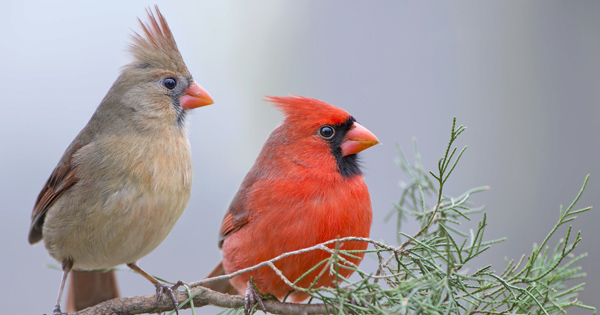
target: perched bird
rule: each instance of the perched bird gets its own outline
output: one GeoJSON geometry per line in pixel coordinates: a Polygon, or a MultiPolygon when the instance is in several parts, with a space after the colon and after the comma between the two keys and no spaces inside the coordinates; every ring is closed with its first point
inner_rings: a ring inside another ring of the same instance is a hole
{"type": "MultiPolygon", "coordinates": [[[[212,104],[213,100],[203,88],[194,81],[184,62],[165,19],[156,6],[156,15],[147,9],[149,21],[146,25],[140,21],[143,33],[134,35],[130,50],[134,60],[125,66],[89,121],[66,150],[35,202],[28,241],[33,245],[43,239],[46,248],[52,257],[62,264],[63,273],[54,314],[61,314],[61,298],[66,279],[71,270],[80,271],[107,269],[124,263],[154,283],[159,300],[166,290],[175,304],[172,288],[161,283],[137,266],[137,261],[155,249],[166,237],[183,212],[189,201],[193,175],[191,152],[184,120],[190,109],[212,104]]],[[[111,273],[100,276],[76,277],[85,282],[97,277],[101,285],[86,283],[75,284],[74,288],[91,287],[108,290],[115,287],[111,282],[111,273]]],[[[112,295],[104,292],[105,298],[112,295]]]]}
{"type": "MultiPolygon", "coordinates": [[[[270,101],[285,114],[285,121],[271,133],[254,165],[245,178],[226,213],[220,229],[219,245],[222,249],[223,260],[208,277],[230,273],[246,268],[288,252],[312,246],[322,242],[342,237],[369,237],[372,220],[372,213],[370,197],[357,160],[357,153],[378,143],[378,139],[344,110],[315,99],[296,96],[292,97],[268,97],[270,101]]],[[[223,281],[206,284],[208,288],[227,293],[246,292],[247,301],[261,300],[249,283],[251,277],[258,290],[263,293],[270,293],[280,299],[288,295],[291,302],[301,302],[309,296],[305,293],[294,291],[268,266],[230,279],[230,285],[223,281]]],[[[326,252],[317,250],[286,258],[273,263],[292,283],[318,263],[331,256],[326,252]]],[[[342,281],[334,275],[325,271],[313,287],[331,287],[342,281]]],[[[339,248],[343,250],[363,250],[367,248],[367,242],[343,242],[339,248]]],[[[296,284],[307,289],[319,274],[322,267],[314,271],[296,284]]],[[[346,258],[358,265],[364,254],[355,254],[358,258],[346,258]]],[[[345,277],[351,276],[352,270],[340,269],[339,273],[345,277]]]]}

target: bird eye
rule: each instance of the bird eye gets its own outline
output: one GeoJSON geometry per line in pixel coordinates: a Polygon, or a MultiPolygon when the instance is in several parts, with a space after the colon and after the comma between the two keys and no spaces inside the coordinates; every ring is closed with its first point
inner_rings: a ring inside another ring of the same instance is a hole
{"type": "Polygon", "coordinates": [[[319,130],[319,134],[322,138],[326,139],[330,139],[335,135],[335,131],[331,126],[325,125],[327,126],[322,126],[319,130]]]}
{"type": "Polygon", "coordinates": [[[177,82],[175,78],[170,77],[163,79],[163,84],[167,89],[171,90],[175,88],[177,84],[177,82]]]}

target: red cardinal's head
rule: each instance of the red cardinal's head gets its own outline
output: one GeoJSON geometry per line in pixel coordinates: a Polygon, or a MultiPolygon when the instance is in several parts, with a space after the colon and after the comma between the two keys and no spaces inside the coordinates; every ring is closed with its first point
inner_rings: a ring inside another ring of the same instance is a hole
{"type": "Polygon", "coordinates": [[[282,123],[271,135],[265,146],[266,150],[289,159],[299,167],[309,170],[325,171],[334,170],[344,177],[352,176],[361,174],[358,163],[356,154],[361,151],[379,143],[378,139],[368,130],[362,126],[347,112],[337,107],[316,99],[297,96],[289,97],[280,97],[268,96],[269,100],[284,113],[285,119],[282,123]],[[273,152],[268,148],[277,148],[278,152],[273,152]]]}

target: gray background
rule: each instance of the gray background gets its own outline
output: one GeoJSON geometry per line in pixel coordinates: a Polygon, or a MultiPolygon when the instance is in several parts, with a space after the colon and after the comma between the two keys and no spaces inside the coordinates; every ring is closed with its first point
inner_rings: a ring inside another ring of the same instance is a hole
{"type": "MultiPolygon", "coordinates": [[[[189,120],[195,167],[193,194],[188,209],[164,243],[139,263],[143,268],[166,279],[201,280],[221,258],[216,244],[219,225],[224,211],[269,133],[281,121],[281,114],[262,100],[263,95],[300,95],[318,98],[345,108],[384,143],[361,154],[374,208],[373,239],[395,241],[395,224],[382,221],[400,194],[399,181],[405,179],[394,163],[396,143],[410,151],[413,137],[417,137],[426,168],[433,169],[447,142],[452,116],[469,128],[457,144],[469,147],[447,188],[454,195],[474,186],[490,185],[492,189],[473,198],[477,203],[486,204],[489,221],[486,239],[509,237],[471,265],[471,269],[489,264],[501,271],[505,258],[514,259],[531,250],[532,243],[541,241],[557,219],[559,204],[570,204],[587,173],[593,174],[579,206],[600,205],[598,155],[600,147],[600,1],[503,1],[436,3],[405,1],[252,1],[159,1],[159,6],[169,22],[180,49],[195,79],[210,92],[217,104],[196,110],[189,120]]],[[[6,218],[0,221],[1,278],[0,299],[5,314],[39,314],[52,311],[61,274],[43,265],[55,263],[40,244],[32,247],[26,241],[34,199],[69,143],[88,120],[128,58],[125,47],[133,30],[139,30],[135,16],[145,19],[144,9],[154,2],[40,2],[1,1],[0,82],[0,207],[6,218]]],[[[594,209],[573,223],[584,239],[576,253],[590,253],[582,264],[588,274],[586,290],[579,296],[583,302],[597,306],[600,273],[597,268],[600,214],[594,209]]],[[[127,272],[118,272],[124,296],[151,294],[154,288],[140,276],[127,272]]],[[[197,314],[217,313],[217,308],[203,308],[197,314]]],[[[366,259],[364,269],[374,268],[374,261],[366,259]]],[[[405,231],[414,232],[416,226],[408,224],[405,231]]],[[[570,314],[591,313],[574,310],[570,314]]]]}

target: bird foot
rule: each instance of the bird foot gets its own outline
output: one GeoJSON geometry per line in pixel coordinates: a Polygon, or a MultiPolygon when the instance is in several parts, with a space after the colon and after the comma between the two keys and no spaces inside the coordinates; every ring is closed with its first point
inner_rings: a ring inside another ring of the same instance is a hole
{"type": "Polygon", "coordinates": [[[179,304],[176,298],[175,297],[174,291],[176,291],[178,287],[179,287],[185,284],[180,280],[172,286],[167,285],[159,282],[155,284],[156,288],[157,302],[161,301],[164,293],[166,293],[169,297],[173,303],[177,315],[179,315],[178,310],[179,304]]]}
{"type": "Polygon", "coordinates": [[[56,305],[53,311],[53,315],[68,315],[70,314],[61,311],[61,309],[60,305],[56,305]]]}
{"type": "Polygon", "coordinates": [[[249,281],[247,288],[245,296],[244,311],[245,315],[249,315],[250,314],[252,309],[256,303],[258,303],[263,312],[266,314],[266,309],[262,298],[259,294],[254,288],[253,284],[249,281]]]}

